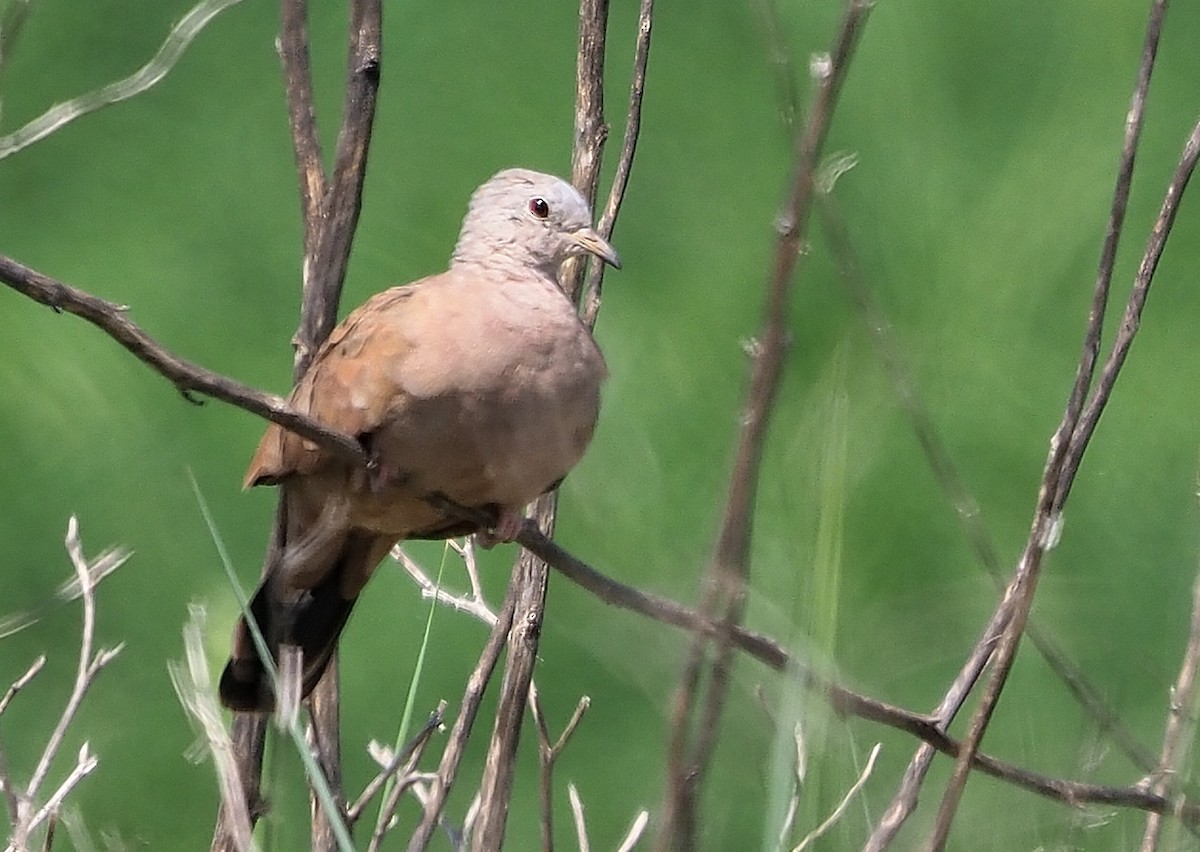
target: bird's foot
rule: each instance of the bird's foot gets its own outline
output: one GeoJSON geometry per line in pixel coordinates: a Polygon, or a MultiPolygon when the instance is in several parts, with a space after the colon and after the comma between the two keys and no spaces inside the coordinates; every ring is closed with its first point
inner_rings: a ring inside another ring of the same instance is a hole
{"type": "Polygon", "coordinates": [[[495,524],[490,530],[484,530],[477,533],[477,541],[484,549],[490,549],[500,543],[510,543],[516,540],[524,525],[526,519],[521,510],[501,509],[495,524]]]}

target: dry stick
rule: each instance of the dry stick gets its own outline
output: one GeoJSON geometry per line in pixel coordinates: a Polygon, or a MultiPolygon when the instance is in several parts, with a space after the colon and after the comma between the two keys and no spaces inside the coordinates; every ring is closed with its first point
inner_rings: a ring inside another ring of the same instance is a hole
{"type": "MultiPolygon", "coordinates": [[[[654,0],[641,0],[638,21],[638,32],[625,129],[616,171],[606,204],[598,222],[598,230],[607,236],[612,233],[623,201],[640,132],[642,102],[645,84],[653,22],[654,0]]],[[[604,264],[592,264],[589,269],[582,297],[582,318],[588,329],[594,328],[600,306],[604,268],[604,264]]]]}
{"type": "Polygon", "coordinates": [[[868,2],[849,1],[831,56],[820,61],[817,95],[812,114],[798,146],[796,169],[788,203],[781,221],[774,269],[769,283],[763,331],[752,368],[739,443],[715,551],[707,573],[701,611],[707,615],[719,614],[722,624],[715,658],[708,666],[709,686],[701,721],[689,749],[689,719],[695,708],[709,637],[698,631],[694,637],[682,678],[673,700],[671,741],[668,750],[668,784],[658,848],[694,849],[696,841],[695,809],[727,691],[732,651],[730,628],[740,621],[749,571],[749,548],[752,516],[763,443],[787,348],[786,307],[815,189],[815,177],[823,143],[854,46],[869,9],[868,2]]]}
{"type": "MultiPolygon", "coordinates": [[[[302,271],[302,304],[299,324],[292,341],[295,351],[293,379],[298,382],[334,325],[359,212],[380,73],[382,17],[380,0],[353,0],[350,9],[348,72],[342,122],[336,147],[332,178],[325,177],[317,135],[308,46],[306,0],[282,0],[279,50],[283,66],[305,232],[302,271]]],[[[319,744],[319,759],[337,799],[341,799],[336,657],[311,696],[314,740],[319,744]]],[[[266,723],[259,714],[236,714],[232,731],[252,819],[259,815],[258,794],[266,723]]],[[[314,800],[313,848],[330,849],[336,844],[327,817],[314,800]]],[[[272,564],[284,543],[283,491],[264,565],[272,564]]],[[[212,849],[230,849],[228,837],[223,842],[220,819],[212,849]]],[[[367,458],[360,445],[356,447],[354,462],[362,465],[367,458]]]]}
{"type": "MultiPolygon", "coordinates": [[[[119,654],[124,647],[122,643],[110,649],[100,649],[93,653],[96,611],[92,569],[84,555],[76,517],[69,518],[65,545],[80,585],[83,609],[80,649],[75,680],[65,706],[22,795],[17,796],[17,813],[10,848],[25,849],[30,835],[41,823],[54,814],[74,787],[97,766],[98,759],[89,752],[88,743],[84,742],[77,755],[76,764],[66,778],[35,812],[37,796],[62,745],[68,728],[74,719],[88,690],[101,670],[119,654]]],[[[28,680],[40,666],[34,665],[18,683],[28,680]]],[[[13,780],[5,778],[5,789],[9,790],[13,780]]]]}
{"type": "MultiPolygon", "coordinates": [[[[1189,138],[1169,186],[1128,299],[1124,317],[1097,386],[1084,409],[1073,393],[1061,424],[1053,439],[1029,540],[1001,606],[1013,612],[994,657],[993,672],[974,715],[939,810],[929,845],[932,850],[943,849],[970,770],[970,756],[979,746],[1011,668],[1035,592],[1044,554],[1055,542],[1060,532],[1062,505],[1067,498],[1084,451],[1107,402],[1136,331],[1151,281],[1178,208],[1178,203],[1193,170],[1200,147],[1200,123],[1189,138]]],[[[1152,9],[1139,85],[1126,129],[1136,138],[1141,112],[1166,3],[1161,0],[1152,9]]],[[[1091,327],[1100,321],[1092,317],[1081,367],[1095,364],[1095,356],[1091,351],[1091,327]]],[[[1107,284],[1099,285],[1097,295],[1107,295],[1107,284]]],[[[1128,161],[1131,166],[1133,146],[1127,144],[1128,161]]],[[[1111,277],[1111,267],[1105,275],[1102,267],[1101,282],[1111,277]]],[[[1110,263],[1106,253],[1101,263],[1110,263]]],[[[1117,193],[1122,194],[1120,178],[1117,193]]]]}
{"type": "Polygon", "coordinates": [[[234,405],[280,425],[319,444],[350,463],[367,464],[368,457],[356,440],[341,434],[292,409],[282,397],[263,392],[185,361],[167,350],[127,317],[127,308],[89,294],[34,270],[4,255],[0,255],[0,280],[32,299],[55,310],[76,315],[97,326],[138,358],[169,380],[191,401],[195,401],[191,394],[197,392],[234,405]]]}
{"type": "MultiPolygon", "coordinates": [[[[1149,785],[1150,792],[1166,797],[1174,787],[1181,774],[1195,734],[1198,705],[1195,685],[1197,670],[1200,665],[1200,573],[1193,584],[1193,604],[1189,637],[1178,677],[1171,691],[1167,722],[1158,766],[1149,785]]],[[[1155,852],[1164,821],[1162,814],[1148,814],[1146,827],[1140,847],[1140,852],[1155,852]]]]}
{"type": "MultiPolygon", "coordinates": [[[[841,271],[841,275],[868,328],[937,481],[955,509],[979,560],[997,584],[1001,584],[999,555],[981,518],[979,505],[959,477],[889,337],[886,319],[879,311],[860,272],[844,225],[827,188],[820,206],[827,237],[841,271]]],[[[1026,625],[1026,633],[1049,666],[1085,710],[1138,767],[1149,773],[1155,759],[1123,724],[1115,712],[1051,638],[1033,622],[1026,625]]],[[[762,0],[763,22],[785,128],[791,136],[799,109],[796,75],[775,1],[762,0]]],[[[908,766],[903,783],[865,846],[866,852],[876,852],[886,846],[917,803],[917,793],[936,751],[924,742],[908,766]]],[[[998,611],[932,716],[943,730],[950,724],[986,665],[1007,614],[998,611]]],[[[1123,217],[1123,203],[1116,212],[1123,217]]]]}
{"type": "MultiPolygon", "coordinates": [[[[479,815],[470,847],[474,850],[497,850],[503,841],[523,715],[528,701],[546,602],[548,567],[531,553],[521,552],[514,578],[518,583],[517,600],[500,697],[481,782],[479,815]]],[[[603,76],[608,10],[608,0],[581,0],[580,27],[577,61],[575,131],[572,159],[572,182],[594,206],[603,150],[608,131],[603,112],[603,76]]],[[[642,4],[625,137],[617,177],[597,229],[609,238],[627,182],[636,146],[649,45],[651,5],[642,4]]],[[[534,505],[534,515],[543,534],[552,536],[557,508],[557,495],[543,495],[534,505]]],[[[604,270],[593,261],[589,281],[592,302],[586,307],[584,320],[590,329],[594,325],[604,270]]],[[[582,281],[582,266],[576,262],[563,272],[563,288],[572,302],[578,302],[582,281]]]]}
{"type": "MultiPolygon", "coordinates": [[[[491,677],[512,624],[516,605],[516,582],[510,582],[503,604],[476,666],[468,680],[463,700],[439,765],[436,780],[431,783],[428,797],[424,805],[422,818],[410,840],[408,847],[409,852],[423,852],[429,843],[455,779],[486,687],[491,677]]],[[[514,565],[514,581],[519,567],[514,565]]]]}
{"type": "Polygon", "coordinates": [[[581,697],[571,717],[559,738],[552,742],[536,686],[531,686],[529,693],[531,712],[536,723],[539,741],[541,824],[542,848],[543,852],[553,852],[553,771],[555,763],[577,728],[583,716],[590,706],[590,698],[586,695],[581,697]]]}
{"type": "MultiPolygon", "coordinates": [[[[1002,592],[1001,564],[997,548],[983,520],[980,506],[963,481],[943,442],[890,334],[890,325],[875,301],[859,265],[842,217],[833,198],[825,195],[819,207],[824,232],[839,269],[840,277],[858,308],[864,324],[872,338],[896,394],[925,455],[936,480],[957,514],[977,558],[1002,592]]],[[[1103,733],[1107,733],[1130,761],[1140,770],[1150,773],[1156,764],[1155,756],[1133,734],[1099,692],[1069,658],[1053,637],[1030,618],[1025,633],[1046,663],[1103,733]]],[[[955,702],[954,713],[961,704],[955,702]]],[[[948,725],[952,716],[943,721],[948,725]]]]}
{"type": "MultiPolygon", "coordinates": [[[[845,225],[833,199],[826,194],[819,206],[824,232],[839,269],[839,273],[871,335],[901,403],[937,481],[957,513],[977,558],[997,584],[1001,582],[998,553],[983,522],[977,502],[963,483],[950,456],[945,449],[888,332],[888,324],[874,300],[862,274],[845,225]]],[[[1155,766],[1154,756],[1127,729],[1118,716],[1051,637],[1030,620],[1025,631],[1045,661],[1085,710],[1141,771],[1148,772],[1155,766]]],[[[864,852],[876,852],[886,847],[917,803],[917,793],[936,752],[928,743],[922,743],[908,765],[903,782],[864,847],[864,852]]],[[[941,731],[948,729],[987,663],[1008,615],[998,611],[985,627],[972,652],[932,716],[941,731]]]]}
{"type": "MultiPolygon", "coordinates": [[[[488,852],[501,849],[506,825],[522,722],[531,686],[546,602],[549,569],[543,561],[523,550],[517,560],[512,577],[515,607],[508,635],[506,664],[480,787],[479,815],[471,841],[472,852],[488,852]]],[[[553,536],[558,495],[552,493],[540,497],[534,504],[534,520],[545,536],[553,536]]]]}
{"type": "Polygon", "coordinates": [[[388,780],[398,774],[407,765],[415,766],[414,756],[419,758],[431,737],[443,724],[447,703],[443,700],[437,706],[420,730],[403,746],[366,786],[353,805],[347,809],[347,822],[352,826],[361,816],[367,805],[385,786],[388,780]]]}
{"type": "MultiPolygon", "coordinates": [[[[1046,509],[1039,508],[1034,531],[1040,527],[1048,537],[1055,535],[1054,528],[1061,520],[1061,500],[1065,500],[1088,442],[1110,396],[1116,380],[1140,323],[1141,312],[1184,191],[1200,155],[1200,125],[1198,121],[1187,141],[1152,231],[1129,297],[1123,319],[1095,390],[1074,432],[1057,481],[1047,483],[1048,489],[1053,489],[1055,501],[1046,509]]],[[[978,748],[1013,661],[1030,608],[1043,554],[1052,543],[1045,538],[1034,536],[1027,545],[1015,578],[1005,597],[1005,602],[1013,605],[1013,614],[999,645],[994,661],[994,670],[964,741],[966,754],[978,748]]],[[[931,844],[932,849],[942,849],[969,770],[961,753],[940,808],[931,844]]]]}

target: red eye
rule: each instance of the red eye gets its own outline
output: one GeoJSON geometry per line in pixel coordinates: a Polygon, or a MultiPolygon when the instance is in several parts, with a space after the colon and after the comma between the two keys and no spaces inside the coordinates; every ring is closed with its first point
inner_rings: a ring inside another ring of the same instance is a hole
{"type": "Polygon", "coordinates": [[[549,212],[549,205],[542,197],[535,197],[529,201],[529,211],[536,217],[540,219],[547,219],[549,212]]]}

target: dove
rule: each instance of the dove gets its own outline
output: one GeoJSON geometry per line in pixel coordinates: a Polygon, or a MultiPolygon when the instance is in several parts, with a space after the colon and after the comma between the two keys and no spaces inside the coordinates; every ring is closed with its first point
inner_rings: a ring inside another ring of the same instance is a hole
{"type": "MultiPolygon", "coordinates": [[[[430,503],[432,495],[491,513],[497,520],[490,537],[511,542],[520,529],[526,504],[557,486],[582,457],[595,429],[606,366],[599,348],[559,283],[560,266],[569,258],[588,255],[619,269],[619,254],[592,226],[590,206],[575,188],[557,177],[520,168],[499,172],[473,192],[447,271],[378,293],[348,315],[323,344],[289,397],[291,406],[332,428],[358,438],[372,462],[358,467],[274,423],[268,427],[249,465],[244,486],[279,485],[284,539],[251,602],[250,610],[277,660],[280,645],[295,645],[302,652],[301,697],[308,695],[323,674],[357,598],[394,545],[407,539],[440,539],[481,531],[430,503]]],[[[275,704],[274,690],[242,617],[235,628],[230,658],[219,681],[221,702],[235,711],[271,712],[275,704]]]]}

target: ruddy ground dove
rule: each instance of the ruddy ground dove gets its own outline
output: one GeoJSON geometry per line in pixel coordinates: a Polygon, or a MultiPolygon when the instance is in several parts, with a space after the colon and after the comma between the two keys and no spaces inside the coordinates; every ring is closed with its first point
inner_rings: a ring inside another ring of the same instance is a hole
{"type": "MultiPolygon", "coordinates": [[[[303,653],[302,694],[307,695],[322,675],[355,601],[378,564],[399,540],[445,537],[477,531],[425,499],[437,494],[463,506],[487,509],[498,517],[494,537],[511,540],[517,533],[525,505],[560,482],[581,457],[593,433],[605,367],[601,353],[557,281],[564,260],[586,253],[619,267],[617,252],[591,227],[591,211],[582,196],[562,179],[531,171],[512,169],[500,172],[474,192],[448,271],[377,294],[349,315],[331,334],[290,396],[291,405],[337,430],[358,438],[374,462],[368,470],[350,465],[313,443],[272,424],[265,433],[246,474],[245,485],[280,484],[285,542],[252,600],[251,611],[277,658],[280,644],[296,645],[303,653]]],[[[275,705],[274,691],[242,618],[219,687],[223,704],[238,711],[270,711],[275,705]]]]}

